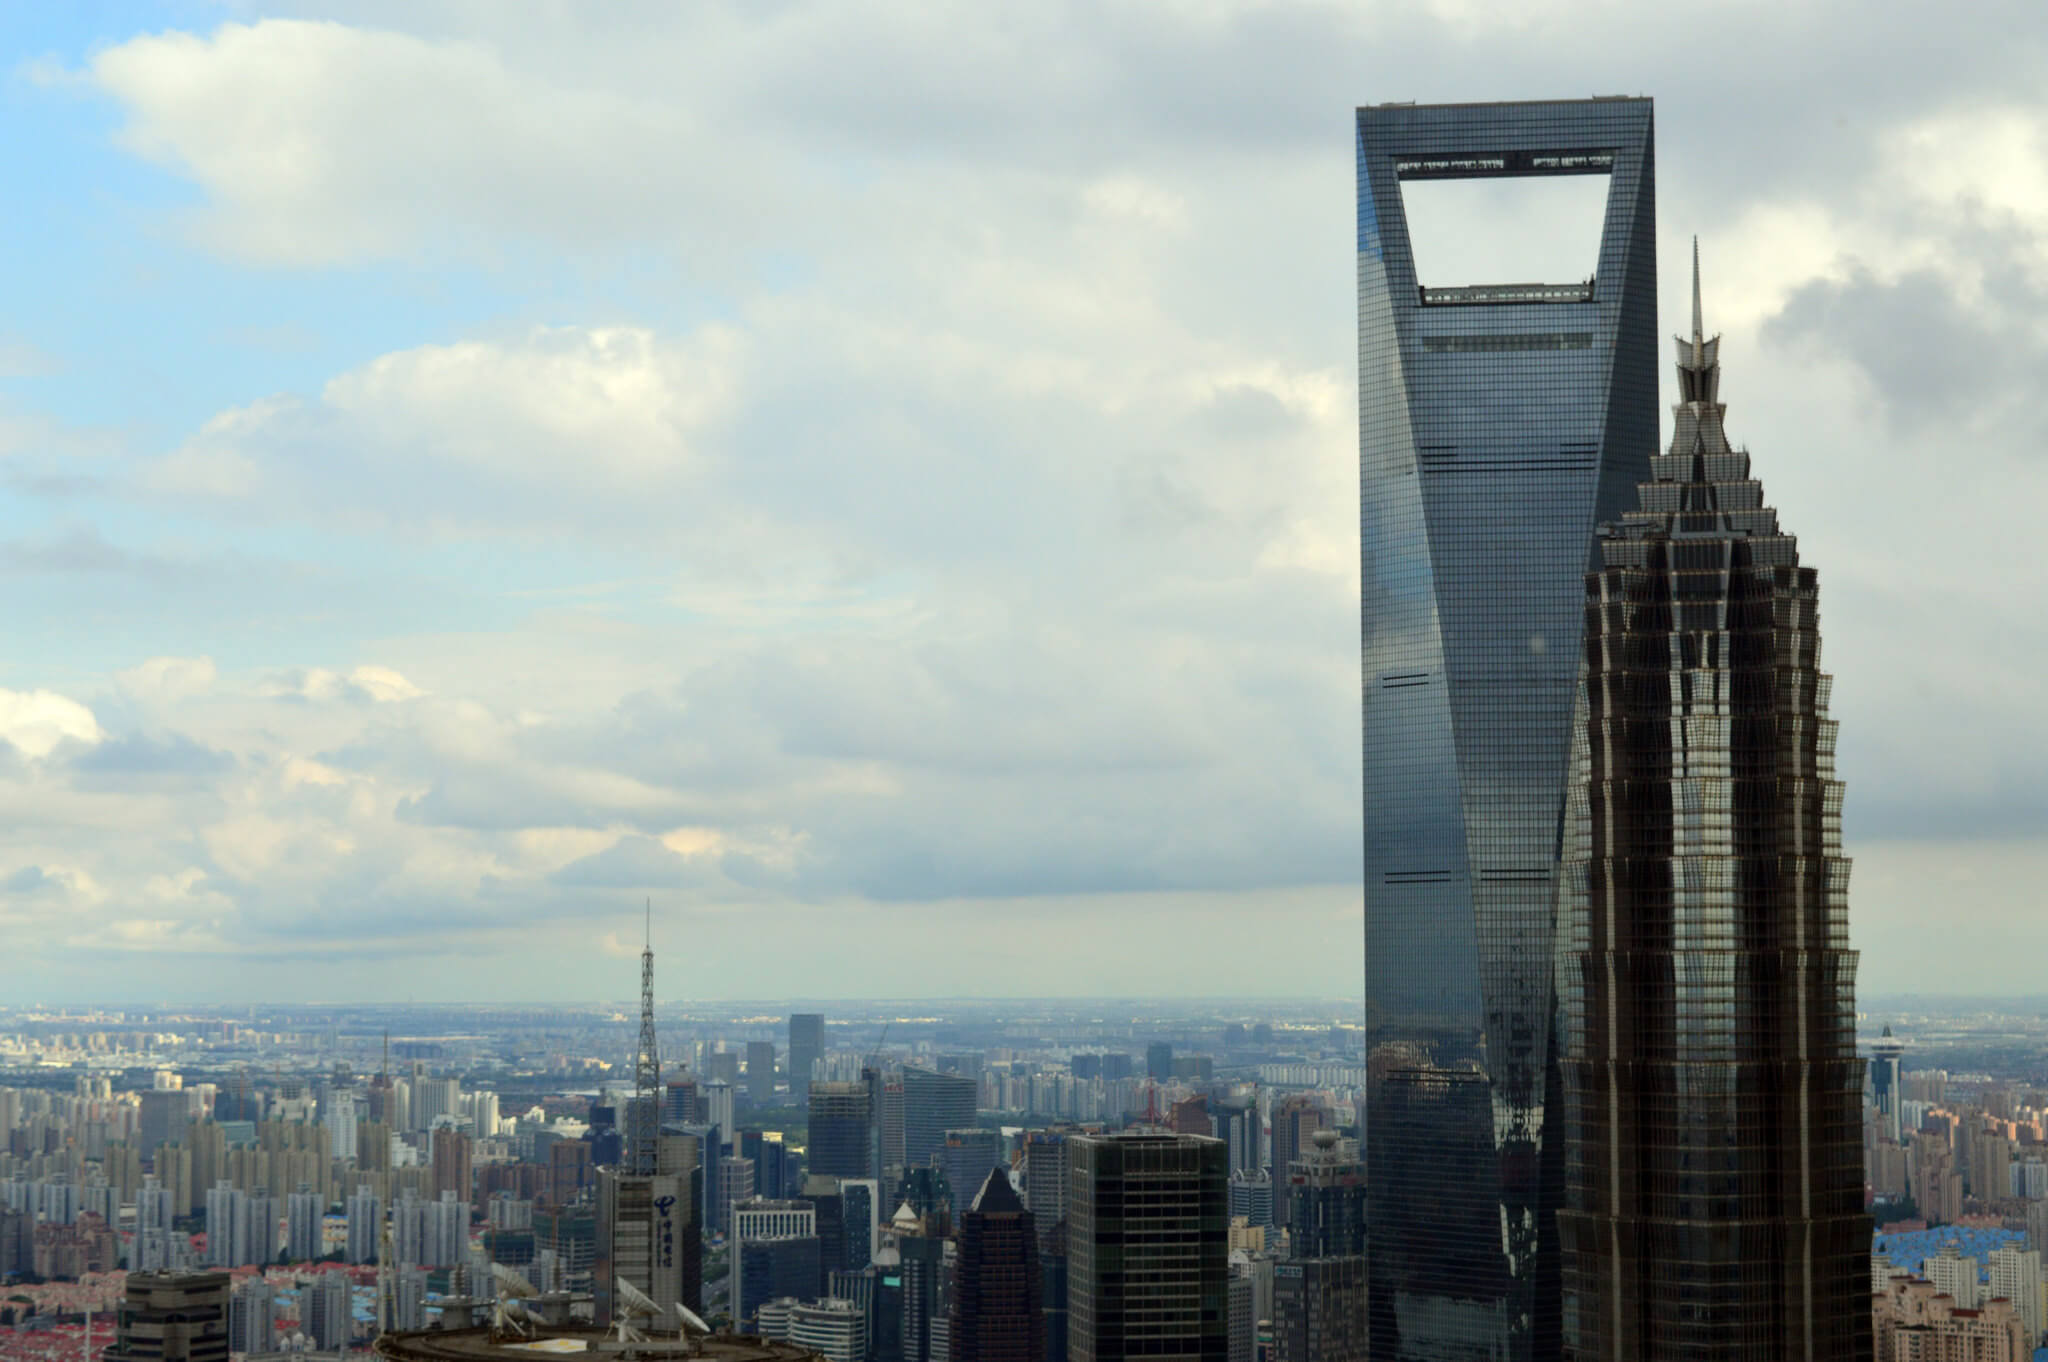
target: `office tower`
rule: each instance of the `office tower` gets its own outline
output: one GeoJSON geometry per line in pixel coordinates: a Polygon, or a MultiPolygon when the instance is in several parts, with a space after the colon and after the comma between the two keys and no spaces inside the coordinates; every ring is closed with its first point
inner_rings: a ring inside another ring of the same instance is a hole
{"type": "Polygon", "coordinates": [[[140,1116],[138,1144],[146,1157],[155,1158],[160,1145],[178,1143],[186,1126],[190,1097],[181,1089],[149,1089],[139,1094],[140,1116]]]}
{"type": "Polygon", "coordinates": [[[675,1304],[701,1309],[701,1206],[705,1193],[695,1170],[710,1163],[715,1151],[702,1147],[694,1138],[665,1136],[661,1129],[661,1085],[654,1005],[651,936],[641,956],[641,1019],[636,1057],[634,1095],[627,1107],[628,1124],[623,1165],[598,1170],[597,1220],[592,1277],[593,1317],[600,1326],[610,1325],[619,1281],[629,1284],[657,1303],[661,1313],[650,1323],[655,1329],[680,1329],[675,1304]]]}
{"type": "Polygon", "coordinates": [[[734,1086],[726,1082],[715,1080],[701,1086],[700,1095],[705,1124],[715,1129],[720,1145],[730,1145],[736,1133],[734,1086]]]}
{"type": "Polygon", "coordinates": [[[1032,1214],[1042,1239],[1064,1223],[1067,1211],[1068,1179],[1066,1132],[1056,1130],[1028,1131],[1024,1137],[1024,1168],[1025,1204],[1032,1214]]]}
{"type": "Polygon", "coordinates": [[[286,1235],[286,1262],[307,1263],[318,1259],[324,1253],[323,1236],[324,1205],[305,1183],[300,1183],[297,1190],[287,1196],[286,1235]]]}
{"type": "MultiPolygon", "coordinates": [[[[754,1162],[757,1194],[770,1199],[779,1199],[786,1193],[782,1176],[785,1154],[780,1133],[742,1130],[735,1146],[739,1155],[754,1162]]],[[[816,1157],[820,1136],[816,1115],[811,1118],[809,1138],[812,1158],[816,1157]]]]}
{"type": "Polygon", "coordinates": [[[828,1298],[794,1305],[789,1313],[783,1338],[816,1354],[827,1362],[866,1362],[868,1342],[865,1314],[854,1301],[828,1298]]]}
{"type": "Polygon", "coordinates": [[[741,1203],[754,1199],[757,1195],[755,1162],[751,1159],[736,1156],[720,1159],[718,1166],[719,1187],[716,1225],[729,1234],[733,1208],[741,1203]]]}
{"type": "Polygon", "coordinates": [[[1069,1283],[1066,1222],[1062,1221],[1050,1229],[1040,1228],[1041,1294],[1046,1362],[1068,1362],[1070,1341],[1069,1318],[1069,1283]]]}
{"type": "Polygon", "coordinates": [[[628,1281],[663,1307],[663,1316],[654,1327],[676,1329],[671,1304],[679,1301],[695,1310],[701,1306],[701,1282],[692,1285],[688,1265],[693,1255],[690,1242],[701,1234],[693,1192],[694,1177],[687,1173],[633,1174],[609,1168],[598,1171],[597,1261],[593,1264],[592,1283],[595,1317],[600,1324],[611,1323],[615,1280],[628,1281]]]}
{"type": "Polygon", "coordinates": [[[559,1140],[548,1148],[548,1186],[547,1199],[556,1206],[567,1205],[575,1201],[582,1190],[590,1185],[592,1174],[589,1143],[578,1140],[559,1140]]]}
{"type": "Polygon", "coordinates": [[[881,1253],[885,1273],[893,1258],[900,1289],[900,1356],[903,1362],[944,1362],[950,1327],[949,1302],[950,1276],[945,1269],[947,1241],[943,1226],[914,1212],[907,1202],[899,1207],[886,1232],[881,1253]]]}
{"type": "Polygon", "coordinates": [[[1228,1207],[1231,1218],[1244,1218],[1249,1226],[1275,1228],[1275,1202],[1273,1184],[1265,1171],[1238,1170],[1230,1175],[1228,1187],[1228,1207]]]}
{"type": "Polygon", "coordinates": [[[863,1082],[812,1081],[809,1088],[808,1168],[811,1173],[843,1177],[872,1177],[874,1162],[871,1145],[874,1126],[870,1106],[870,1086],[863,1082]]]}
{"type": "Polygon", "coordinates": [[[698,1087],[695,1079],[685,1076],[669,1080],[666,1085],[666,1095],[663,1108],[663,1118],[666,1123],[682,1125],[695,1124],[701,1120],[698,1087]]]}
{"type": "Polygon", "coordinates": [[[1173,1078],[1173,1065],[1174,1059],[1173,1046],[1167,1042],[1154,1042],[1147,1045],[1146,1059],[1147,1077],[1156,1082],[1166,1082],[1173,1078]]]}
{"type": "Polygon", "coordinates": [[[903,1166],[907,1169],[928,1167],[945,1146],[947,1131],[971,1128],[976,1124],[976,1085],[972,1079],[919,1068],[906,1068],[903,1072],[903,1166]]]}
{"type": "Polygon", "coordinates": [[[1619,515],[1656,446],[1655,240],[1651,102],[1641,98],[1533,103],[1375,106],[1357,110],[1365,898],[1371,1352],[1376,1361],[1481,1356],[1504,1362],[1550,1362],[1559,1355],[1559,1256],[1554,1219],[1562,1188],[1562,1121],[1549,1119],[1555,1094],[1552,916],[1583,620],[1583,581],[1596,525],[1619,515]],[[1606,176],[1605,224],[1590,280],[1479,283],[1418,279],[1403,192],[1423,180],[1571,175],[1606,176]]]}
{"type": "Polygon", "coordinates": [[[792,1098],[801,1093],[817,1076],[816,1070],[825,1053],[823,1014],[798,1013],[790,1015],[788,1022],[787,1066],[792,1098]]]}
{"type": "Polygon", "coordinates": [[[471,1201],[473,1193],[473,1148],[471,1138],[458,1130],[444,1126],[433,1131],[430,1144],[433,1180],[432,1193],[437,1198],[444,1193],[451,1193],[466,1205],[471,1201]]]}
{"type": "Polygon", "coordinates": [[[877,1123],[880,1148],[879,1157],[883,1173],[887,1175],[889,1170],[905,1169],[904,1082],[903,1072],[898,1070],[881,1078],[877,1123]]]}
{"type": "MultiPolygon", "coordinates": [[[[776,1090],[775,1047],[772,1041],[749,1041],[746,1050],[746,1089],[749,1100],[756,1108],[774,1104],[776,1090]]],[[[792,1088],[792,1101],[798,1097],[797,1089],[792,1088]]]]}
{"type": "Polygon", "coordinates": [[[1724,431],[1717,340],[1703,335],[1695,255],[1693,336],[1678,341],[1679,394],[1672,443],[1639,491],[1639,507],[1603,529],[1600,566],[1587,574],[1582,757],[1565,827],[1568,860],[1560,907],[1569,1165],[1563,1236],[1566,1351],[1580,1360],[1732,1355],[1848,1359],[1870,1355],[1869,1220],[1863,1211],[1862,1064],[1854,1049],[1854,953],[1850,949],[1828,676],[1820,670],[1816,580],[1724,431]]]}
{"type": "Polygon", "coordinates": [[[1173,1103],[1168,1126],[1174,1133],[1185,1134],[1214,1135],[1216,1131],[1214,1120],[1209,1114],[1207,1097],[1200,1093],[1173,1103]]]}
{"type": "Polygon", "coordinates": [[[704,1071],[710,1080],[737,1088],[742,1078],[741,1064],[743,1060],[738,1050],[717,1050],[704,1056],[704,1071]]]}
{"type": "Polygon", "coordinates": [[[1873,1043],[1870,1067],[1873,1104],[1878,1120],[1878,1135],[1897,1144],[1902,1138],[1901,1115],[1901,1057],[1904,1045],[1893,1036],[1890,1026],[1886,1025],[1879,1040],[1873,1043]]]}
{"type": "Polygon", "coordinates": [[[358,1265],[378,1261],[382,1226],[382,1203],[369,1184],[358,1184],[356,1191],[346,1202],[346,1235],[345,1258],[349,1263],[358,1265]]]}
{"type": "Polygon", "coordinates": [[[1267,1166],[1264,1154],[1264,1125],[1255,1092],[1233,1093],[1221,1102],[1218,1109],[1216,1134],[1229,1145],[1231,1171],[1264,1171],[1267,1166]]]}
{"type": "Polygon", "coordinates": [[[1251,1276],[1233,1269],[1228,1282],[1228,1305],[1229,1339],[1227,1355],[1229,1362],[1255,1362],[1259,1317],[1257,1313],[1255,1285],[1251,1276]]]}
{"type": "Polygon", "coordinates": [[[1226,1145],[1214,1138],[1146,1133],[1074,1137],[1070,1142],[1069,1253],[1069,1354],[1073,1362],[1118,1362],[1137,1357],[1185,1362],[1225,1362],[1228,1347],[1227,1272],[1226,1145]]]}
{"type": "Polygon", "coordinates": [[[950,1205],[951,1217],[956,1224],[992,1169],[1002,1168],[1007,1178],[1007,1161],[1003,1151],[1004,1139],[1000,1131],[975,1128],[947,1131],[939,1157],[951,1194],[950,1205]]]}
{"type": "Polygon", "coordinates": [[[260,1276],[254,1276],[235,1284],[231,1294],[229,1320],[229,1350],[236,1353],[269,1352],[274,1348],[276,1337],[276,1313],[274,1288],[260,1276]]]}
{"type": "Polygon", "coordinates": [[[1363,1166],[1354,1143],[1340,1140],[1333,1130],[1315,1131],[1311,1148],[1289,1166],[1286,1196],[1290,1206],[1287,1260],[1275,1265],[1273,1314],[1274,1362],[1366,1362],[1366,1192],[1363,1166]]]}
{"type": "Polygon", "coordinates": [[[869,1265],[879,1244],[881,1206],[878,1186],[874,1180],[865,1178],[835,1178],[839,1186],[845,1235],[845,1269],[856,1271],[869,1265]]]}
{"type": "Polygon", "coordinates": [[[117,1315],[115,1343],[103,1353],[103,1362],[227,1362],[230,1347],[229,1326],[230,1277],[226,1272],[129,1273],[117,1315]]]}
{"type": "Polygon", "coordinates": [[[950,1306],[950,1362],[1043,1362],[1045,1348],[1041,1274],[1035,1221],[1012,1187],[1005,1169],[992,1168],[960,1218],[950,1306]]]}
{"type": "Polygon", "coordinates": [[[301,1312],[301,1330],[316,1348],[333,1351],[346,1350],[351,1340],[350,1284],[345,1272],[337,1267],[321,1272],[302,1293],[301,1312]]]}
{"type": "Polygon", "coordinates": [[[823,1295],[828,1292],[832,1274],[851,1268],[847,1247],[848,1239],[845,1201],[840,1180],[829,1176],[807,1175],[803,1182],[800,1194],[795,1199],[812,1206],[814,1214],[814,1233],[819,1242],[819,1279],[810,1295],[823,1295]]]}
{"type": "Polygon", "coordinates": [[[821,1270],[815,1206],[803,1200],[770,1201],[758,1198],[734,1206],[729,1234],[730,1258],[734,1278],[729,1297],[733,1304],[736,1325],[744,1326],[764,1302],[782,1295],[816,1295],[821,1270]],[[770,1246],[751,1253],[756,1244],[770,1246]]]}
{"type": "Polygon", "coordinates": [[[1286,1097],[1273,1108],[1271,1148],[1273,1162],[1269,1171],[1273,1197],[1273,1223],[1283,1228],[1287,1225],[1290,1208],[1284,1192],[1291,1165],[1311,1148],[1313,1134],[1329,1125],[1328,1115],[1317,1098],[1297,1092],[1286,1097]]]}

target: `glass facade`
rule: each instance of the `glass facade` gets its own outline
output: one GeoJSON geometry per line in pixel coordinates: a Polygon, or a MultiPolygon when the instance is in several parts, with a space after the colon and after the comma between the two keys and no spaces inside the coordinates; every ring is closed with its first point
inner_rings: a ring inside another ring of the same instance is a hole
{"type": "Polygon", "coordinates": [[[1368,1092],[1366,1115],[1371,1351],[1373,1358],[1547,1362],[1559,1356],[1561,1273],[1555,1222],[1563,1183],[1562,1122],[1547,1119],[1557,1092],[1553,919],[1581,640],[1583,591],[1597,524],[1622,514],[1657,445],[1652,107],[1647,99],[1363,108],[1357,111],[1366,972],[1368,1092]],[[1420,288],[1400,192],[1404,180],[1562,174],[1606,175],[1608,195],[1594,278],[1420,288]]]}
{"type": "Polygon", "coordinates": [[[1869,1221],[1863,1210],[1862,1063],[1855,1055],[1854,953],[1848,949],[1847,885],[1827,675],[1820,671],[1816,579],[1723,431],[1717,348],[1700,330],[1696,272],[1693,338],[1678,341],[1680,392],[1672,444],[1639,492],[1639,507],[1602,532],[1602,565],[1585,579],[1586,677],[1578,703],[1585,732],[1568,814],[1558,979],[1566,1033],[1567,1206],[1562,1213],[1565,1354],[1575,1360],[1870,1357],[1869,1221]]]}

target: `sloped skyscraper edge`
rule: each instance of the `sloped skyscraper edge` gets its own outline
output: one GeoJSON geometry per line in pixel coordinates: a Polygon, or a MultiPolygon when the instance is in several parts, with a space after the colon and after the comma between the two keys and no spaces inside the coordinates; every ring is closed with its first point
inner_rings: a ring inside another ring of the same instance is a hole
{"type": "Polygon", "coordinates": [[[1366,1118],[1373,1357],[1548,1362],[1559,1355],[1561,1123],[1546,1119],[1557,1092],[1552,923],[1580,644],[1582,595],[1597,523],[1619,516],[1657,445],[1653,119],[1648,99],[1383,107],[1357,110],[1366,983],[1369,1090],[1366,1118]],[[1593,278],[1423,290],[1417,278],[1400,188],[1405,179],[1602,173],[1610,186],[1593,278]]]}

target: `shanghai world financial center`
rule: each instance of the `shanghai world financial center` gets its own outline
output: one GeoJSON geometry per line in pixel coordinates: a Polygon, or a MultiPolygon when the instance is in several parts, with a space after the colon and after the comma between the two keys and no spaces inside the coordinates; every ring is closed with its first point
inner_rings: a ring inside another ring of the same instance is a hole
{"type": "Polygon", "coordinates": [[[1629,511],[1658,444],[1655,229],[1651,102],[1640,98],[1559,102],[1360,108],[1356,119],[1361,489],[1370,1291],[1372,1357],[1548,1362],[1560,1355],[1561,1264],[1557,1224],[1566,1167],[1552,930],[1594,528],[1629,511]],[[1420,180],[1564,175],[1603,176],[1608,195],[1592,277],[1426,285],[1419,280],[1401,192],[1420,180]]]}

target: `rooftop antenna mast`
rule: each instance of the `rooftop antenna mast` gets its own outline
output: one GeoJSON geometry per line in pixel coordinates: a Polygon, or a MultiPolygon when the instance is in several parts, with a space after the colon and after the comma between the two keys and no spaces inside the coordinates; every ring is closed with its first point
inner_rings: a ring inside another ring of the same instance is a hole
{"type": "Polygon", "coordinates": [[[658,1097],[660,1082],[653,995],[653,953],[651,947],[651,897],[646,906],[646,934],[641,963],[641,1024],[635,1075],[634,1117],[630,1132],[632,1169],[636,1175],[651,1176],[656,1172],[656,1144],[659,1128],[658,1097]]]}

